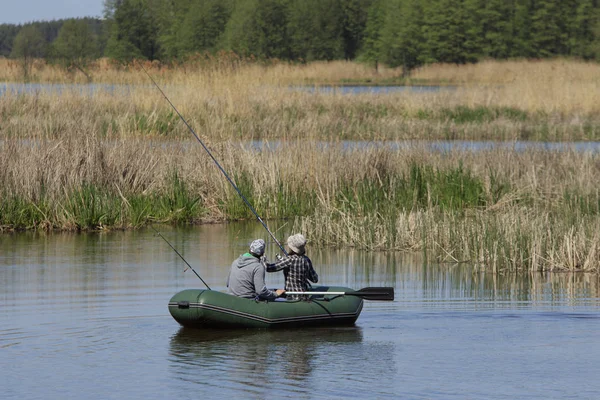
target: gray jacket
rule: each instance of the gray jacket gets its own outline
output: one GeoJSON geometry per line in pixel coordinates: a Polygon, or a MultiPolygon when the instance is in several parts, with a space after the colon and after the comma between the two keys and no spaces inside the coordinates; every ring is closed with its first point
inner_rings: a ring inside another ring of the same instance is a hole
{"type": "Polygon", "coordinates": [[[227,281],[228,293],[239,297],[250,298],[254,298],[258,297],[262,299],[272,300],[278,297],[276,293],[267,288],[265,282],[265,265],[257,258],[249,253],[245,253],[233,262],[231,268],[227,281]]]}

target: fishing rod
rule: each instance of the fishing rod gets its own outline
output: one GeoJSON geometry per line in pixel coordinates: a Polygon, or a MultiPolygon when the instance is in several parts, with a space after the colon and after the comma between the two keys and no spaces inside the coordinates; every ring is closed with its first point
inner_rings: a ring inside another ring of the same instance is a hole
{"type": "Polygon", "coordinates": [[[159,231],[154,228],[154,226],[150,225],[150,226],[156,233],[159,236],[172,248],[181,259],[185,262],[189,269],[191,269],[194,273],[204,284],[210,291],[211,289],[209,286],[192,267],[184,258],[159,231]]]}
{"type": "Polygon", "coordinates": [[[208,148],[192,128],[187,121],[178,110],[160,87],[150,75],[141,63],[139,64],[142,69],[174,110],[189,130],[211,158],[226,178],[258,220],[277,244],[283,253],[287,255],[288,254],[282,245],[275,236],[269,229],[266,224],[261,218],[253,207],[230,177],[212,154],[208,148]]]}

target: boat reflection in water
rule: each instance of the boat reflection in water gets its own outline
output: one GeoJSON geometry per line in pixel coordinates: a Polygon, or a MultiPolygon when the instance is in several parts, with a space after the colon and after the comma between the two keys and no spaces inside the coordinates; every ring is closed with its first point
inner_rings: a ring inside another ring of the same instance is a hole
{"type": "Polygon", "coordinates": [[[346,364],[351,359],[353,351],[363,340],[361,328],[353,327],[319,328],[284,330],[221,330],[182,328],[172,337],[170,344],[170,367],[178,379],[197,384],[206,388],[233,390],[232,394],[242,392],[246,395],[265,397],[279,391],[283,392],[305,392],[308,388],[303,382],[315,375],[317,369],[333,367],[343,358],[346,364]]]}

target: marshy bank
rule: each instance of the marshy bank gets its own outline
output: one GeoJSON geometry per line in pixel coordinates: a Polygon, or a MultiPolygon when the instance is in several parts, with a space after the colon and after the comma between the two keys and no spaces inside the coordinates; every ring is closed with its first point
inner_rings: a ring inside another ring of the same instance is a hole
{"type": "MultiPolygon", "coordinates": [[[[386,70],[379,73],[360,64],[339,62],[296,65],[221,64],[168,68],[150,64],[145,66],[198,132],[210,140],[252,139],[387,140],[508,140],[563,141],[600,140],[600,65],[589,63],[556,60],[540,62],[488,62],[470,66],[430,66],[414,72],[415,80],[434,83],[442,81],[456,86],[452,90],[346,93],[342,91],[294,90],[299,86],[315,87],[313,82],[320,73],[324,84],[339,84],[350,79],[398,76],[398,71],[386,70]]],[[[139,135],[169,137],[189,137],[189,132],[136,64],[128,68],[97,67],[93,86],[77,86],[60,69],[44,66],[36,73],[42,82],[59,85],[57,90],[13,93],[0,96],[0,118],[4,121],[2,129],[6,135],[28,136],[32,134],[59,137],[69,131],[69,123],[105,135],[139,135]]],[[[14,80],[9,69],[0,69],[0,82],[14,80]]]]}
{"type": "MultiPolygon", "coordinates": [[[[420,251],[439,261],[472,263],[477,268],[528,270],[597,270],[600,260],[600,154],[569,151],[552,152],[540,150],[514,151],[503,149],[472,151],[432,152],[422,146],[394,149],[379,147],[349,149],[341,145],[320,146],[309,142],[290,142],[272,151],[227,142],[213,145],[212,152],[264,219],[288,219],[292,230],[302,230],[316,242],[334,247],[345,246],[374,250],[420,251]]],[[[138,227],[153,221],[176,223],[218,222],[254,218],[200,146],[190,141],[174,142],[154,141],[147,138],[105,139],[82,134],[57,140],[25,140],[13,138],[4,140],[0,159],[1,223],[5,229],[47,229],[76,230],[138,227]]]]}
{"type": "MultiPolygon", "coordinates": [[[[258,65],[188,70],[151,69],[180,111],[184,114],[263,219],[286,219],[291,230],[304,230],[315,244],[375,250],[416,251],[437,262],[470,263],[474,268],[497,271],[512,270],[600,270],[600,157],[599,153],[529,149],[516,152],[507,148],[431,151],[426,142],[444,139],[479,140],[597,140],[600,136],[600,71],[595,64],[556,61],[540,63],[487,63],[458,70],[444,81],[463,85],[455,90],[422,93],[344,94],[292,91],[290,85],[310,81],[312,75],[325,77],[350,75],[351,63],[333,63],[314,66],[258,65]],[[418,140],[424,143],[405,146],[345,146],[344,141],[418,140]],[[276,150],[251,145],[256,140],[277,142],[276,150]],[[459,77],[464,70],[469,79],[459,77]]],[[[254,218],[247,208],[166,103],[137,70],[105,70],[96,77],[116,84],[135,84],[126,93],[63,91],[56,93],[8,94],[0,96],[0,224],[5,231],[27,229],[54,230],[125,229],[143,226],[150,222],[181,223],[219,222],[254,218]]],[[[415,76],[435,73],[437,66],[415,72],[415,76]]]]}

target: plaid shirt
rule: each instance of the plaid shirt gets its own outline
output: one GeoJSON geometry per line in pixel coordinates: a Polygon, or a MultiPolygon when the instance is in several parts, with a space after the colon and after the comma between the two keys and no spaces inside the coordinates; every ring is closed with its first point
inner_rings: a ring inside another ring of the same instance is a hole
{"type": "MultiPolygon", "coordinates": [[[[275,263],[267,264],[267,272],[275,272],[283,270],[285,281],[285,291],[294,291],[303,292],[307,291],[310,287],[309,281],[316,283],[318,282],[318,275],[314,269],[311,260],[305,255],[290,254],[290,255],[284,257],[275,263]]],[[[291,295],[287,297],[292,300],[302,297],[295,295],[291,295]]]]}

